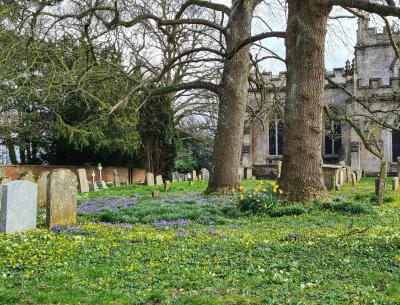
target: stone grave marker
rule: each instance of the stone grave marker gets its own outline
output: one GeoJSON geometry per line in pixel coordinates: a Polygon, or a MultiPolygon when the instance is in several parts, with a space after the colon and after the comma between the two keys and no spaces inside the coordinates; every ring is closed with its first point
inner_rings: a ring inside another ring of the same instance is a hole
{"type": "Polygon", "coordinates": [[[277,161],[276,165],[277,177],[278,178],[282,177],[281,176],[282,166],[282,161],[277,161]]]}
{"type": "Polygon", "coordinates": [[[92,191],[97,191],[99,190],[97,185],[95,181],[95,177],[96,175],[94,170],[93,170],[91,175],[92,179],[92,181],[90,185],[89,186],[89,190],[92,191]]]}
{"type": "Polygon", "coordinates": [[[348,183],[352,182],[352,173],[353,173],[351,168],[350,166],[346,166],[346,172],[347,182],[350,182],[348,183]]]}
{"type": "Polygon", "coordinates": [[[393,177],[392,180],[392,189],[393,191],[397,191],[399,188],[399,177],[393,177]]]}
{"type": "Polygon", "coordinates": [[[196,170],[192,170],[192,181],[196,181],[197,179],[197,174],[196,170]]]}
{"type": "Polygon", "coordinates": [[[170,191],[171,187],[171,182],[170,180],[166,180],[164,183],[164,192],[166,192],[170,191]]]}
{"type": "Polygon", "coordinates": [[[202,168],[201,170],[201,174],[202,180],[204,180],[208,181],[209,179],[209,172],[206,168],[202,168]]]}
{"type": "Polygon", "coordinates": [[[11,182],[12,180],[11,178],[4,176],[2,177],[0,177],[0,211],[1,209],[2,188],[1,185],[4,184],[11,182]]]}
{"type": "Polygon", "coordinates": [[[242,180],[244,177],[244,168],[242,167],[241,166],[238,170],[239,179],[242,180]]]}
{"type": "Polygon", "coordinates": [[[356,176],[356,180],[358,184],[361,180],[362,178],[362,171],[358,170],[355,171],[356,176]]]}
{"type": "Polygon", "coordinates": [[[45,207],[47,202],[47,198],[48,190],[47,191],[48,185],[48,181],[50,172],[48,171],[44,171],[46,172],[42,172],[38,179],[37,184],[37,203],[39,208],[45,207]]]}
{"type": "Polygon", "coordinates": [[[156,176],[156,185],[163,185],[164,184],[163,179],[164,178],[160,175],[156,176]]]}
{"type": "Polygon", "coordinates": [[[154,174],[152,173],[146,173],[145,180],[145,185],[148,186],[154,186],[155,182],[154,181],[154,174]]]}
{"type": "Polygon", "coordinates": [[[32,230],[36,228],[37,206],[37,186],[34,182],[17,180],[1,185],[2,189],[2,205],[0,223],[0,232],[10,233],[28,230],[32,230]]]}
{"type": "Polygon", "coordinates": [[[160,196],[160,191],[159,190],[156,190],[152,191],[152,197],[155,198],[159,198],[160,196]]]}
{"type": "Polygon", "coordinates": [[[244,171],[244,179],[246,179],[251,180],[253,176],[252,173],[252,168],[245,168],[244,171]]]}
{"type": "Polygon", "coordinates": [[[89,186],[89,182],[88,182],[86,170],[83,168],[79,169],[78,169],[77,173],[78,179],[78,185],[79,189],[78,189],[80,193],[86,193],[90,191],[89,186]]]}
{"type": "Polygon", "coordinates": [[[62,226],[76,224],[77,192],[77,180],[76,176],[72,171],[65,169],[59,169],[50,173],[49,178],[46,212],[47,227],[50,229],[57,225],[62,226]]]}
{"type": "Polygon", "coordinates": [[[353,185],[356,185],[357,183],[357,177],[355,172],[352,173],[352,177],[351,181],[353,185]]]}
{"type": "Polygon", "coordinates": [[[118,173],[116,169],[113,169],[113,180],[114,180],[113,182],[114,186],[118,186],[117,187],[121,185],[120,180],[118,173]]]}

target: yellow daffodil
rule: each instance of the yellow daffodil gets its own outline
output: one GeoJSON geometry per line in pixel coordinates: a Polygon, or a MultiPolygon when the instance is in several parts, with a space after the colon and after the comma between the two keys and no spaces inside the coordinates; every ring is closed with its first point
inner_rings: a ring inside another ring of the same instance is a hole
{"type": "Polygon", "coordinates": [[[243,201],[244,199],[244,195],[242,194],[240,194],[240,200],[243,201]]]}
{"type": "Polygon", "coordinates": [[[283,194],[283,192],[280,188],[279,190],[279,194],[283,194]]]}

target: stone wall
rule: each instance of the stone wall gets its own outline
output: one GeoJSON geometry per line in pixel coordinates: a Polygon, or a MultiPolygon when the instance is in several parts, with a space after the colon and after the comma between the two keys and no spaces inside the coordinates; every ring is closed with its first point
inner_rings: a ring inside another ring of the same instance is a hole
{"type": "MultiPolygon", "coordinates": [[[[68,169],[76,173],[79,168],[83,168],[86,170],[88,181],[93,180],[91,175],[94,170],[96,175],[95,179],[99,181],[99,172],[96,166],[64,166],[42,165],[0,165],[0,177],[4,176],[9,177],[13,180],[18,180],[23,173],[31,170],[36,178],[40,176],[41,172],[50,171],[63,168],[68,169]]],[[[102,177],[105,182],[113,182],[113,170],[116,169],[118,173],[121,182],[126,183],[126,182],[133,183],[144,183],[145,174],[145,170],[136,168],[104,166],[102,170],[102,177]]]]}

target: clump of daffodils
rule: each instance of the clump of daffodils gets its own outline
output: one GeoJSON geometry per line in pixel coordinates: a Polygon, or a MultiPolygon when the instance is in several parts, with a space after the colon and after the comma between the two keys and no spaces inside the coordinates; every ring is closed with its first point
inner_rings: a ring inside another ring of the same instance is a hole
{"type": "Polygon", "coordinates": [[[278,197],[284,193],[277,183],[273,181],[269,182],[260,181],[257,187],[253,189],[246,190],[241,186],[239,189],[239,208],[243,211],[250,211],[254,213],[258,213],[267,212],[271,211],[278,203],[279,199],[278,197]]]}

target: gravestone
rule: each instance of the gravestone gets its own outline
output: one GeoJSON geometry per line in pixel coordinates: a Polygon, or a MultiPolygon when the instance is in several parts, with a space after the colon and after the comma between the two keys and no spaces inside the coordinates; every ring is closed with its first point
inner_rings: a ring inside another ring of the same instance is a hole
{"type": "Polygon", "coordinates": [[[37,184],[37,203],[39,208],[45,207],[47,202],[47,195],[48,181],[50,172],[48,171],[42,172],[38,179],[37,184]]]}
{"type": "Polygon", "coordinates": [[[397,176],[400,177],[400,157],[397,157],[397,176]]]}
{"type": "Polygon", "coordinates": [[[252,168],[245,168],[244,171],[244,179],[246,179],[251,180],[253,176],[252,173],[252,168]]]}
{"type": "Polygon", "coordinates": [[[352,175],[352,181],[351,179],[352,185],[356,185],[357,183],[357,177],[355,172],[353,172],[352,175]]]}
{"type": "Polygon", "coordinates": [[[204,169],[201,169],[201,174],[202,180],[204,180],[208,181],[209,179],[209,172],[206,168],[202,168],[204,169]]]}
{"type": "Polygon", "coordinates": [[[77,180],[76,176],[72,171],[65,169],[59,169],[50,173],[49,178],[46,212],[47,227],[50,229],[57,225],[62,226],[76,224],[77,189],[77,180]]]}
{"type": "Polygon", "coordinates": [[[178,177],[178,182],[183,182],[185,178],[184,175],[185,174],[179,174],[178,177]]]}
{"type": "Polygon", "coordinates": [[[14,181],[1,185],[2,189],[2,204],[0,224],[0,232],[10,233],[28,230],[32,230],[36,228],[37,206],[37,186],[35,183],[28,181],[14,181]]]}
{"type": "Polygon", "coordinates": [[[171,181],[167,180],[166,180],[164,184],[164,192],[166,192],[170,191],[171,187],[171,181]]]}
{"type": "Polygon", "coordinates": [[[113,172],[113,180],[114,180],[113,182],[114,186],[118,186],[117,187],[121,185],[118,173],[116,169],[114,169],[113,172]]]}
{"type": "Polygon", "coordinates": [[[78,177],[78,182],[79,192],[82,193],[86,193],[90,191],[87,176],[86,170],[83,168],[79,169],[78,169],[77,173],[78,177]]]}
{"type": "Polygon", "coordinates": [[[152,191],[152,197],[155,198],[159,198],[160,196],[160,191],[159,190],[156,190],[152,191]]]}
{"type": "Polygon", "coordinates": [[[186,174],[185,173],[183,180],[185,181],[189,181],[188,175],[186,174]]]}
{"type": "Polygon", "coordinates": [[[178,182],[179,178],[179,172],[173,172],[172,175],[172,180],[173,184],[174,182],[178,182]]]}
{"type": "Polygon", "coordinates": [[[281,176],[282,165],[282,161],[277,161],[276,165],[277,177],[278,178],[282,177],[281,176]]]}
{"type": "Polygon", "coordinates": [[[1,209],[1,203],[2,193],[2,189],[1,185],[4,184],[11,182],[12,180],[11,178],[4,176],[2,177],[0,177],[0,211],[1,209]]]}
{"type": "Polygon", "coordinates": [[[397,191],[399,188],[399,177],[393,177],[392,180],[392,189],[393,191],[397,191]]]}
{"type": "Polygon", "coordinates": [[[108,189],[108,187],[105,181],[98,181],[96,182],[98,189],[102,190],[107,189],[108,189]]]}
{"type": "Polygon", "coordinates": [[[362,178],[362,171],[358,170],[355,171],[356,176],[356,180],[358,184],[361,180],[362,178]]]}
{"type": "Polygon", "coordinates": [[[240,167],[238,170],[239,180],[242,180],[244,177],[244,168],[240,167]]]}
{"type": "Polygon", "coordinates": [[[28,181],[35,183],[35,181],[36,183],[35,178],[32,172],[32,171],[27,171],[23,173],[22,173],[19,180],[28,181]]]}
{"type": "Polygon", "coordinates": [[[161,175],[157,175],[159,176],[156,176],[156,185],[163,185],[164,184],[163,179],[161,175]]]}
{"type": "Polygon", "coordinates": [[[349,183],[352,181],[352,173],[353,173],[351,168],[350,166],[346,166],[346,177],[348,178],[346,178],[349,183]]]}
{"type": "Polygon", "coordinates": [[[92,181],[89,186],[89,190],[92,191],[97,191],[99,190],[97,185],[95,181],[95,177],[96,175],[93,169],[91,176],[92,177],[92,181]]]}
{"type": "Polygon", "coordinates": [[[145,180],[145,185],[148,186],[154,186],[154,174],[152,173],[146,173],[145,180]]]}
{"type": "Polygon", "coordinates": [[[202,175],[200,173],[198,176],[198,180],[202,180],[202,175]]]}
{"type": "Polygon", "coordinates": [[[196,181],[197,179],[197,174],[196,170],[192,170],[192,181],[196,181]]]}
{"type": "Polygon", "coordinates": [[[192,181],[192,174],[190,173],[188,173],[187,176],[188,181],[192,181]]]}
{"type": "Polygon", "coordinates": [[[337,165],[333,165],[325,164],[322,166],[323,170],[325,187],[329,190],[334,190],[339,183],[339,172],[341,168],[341,166],[337,165]]]}

